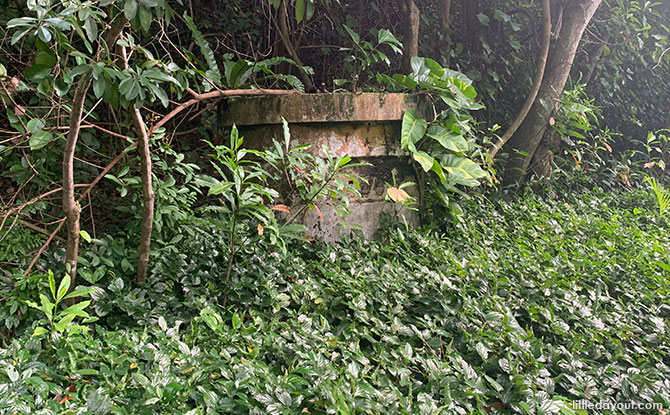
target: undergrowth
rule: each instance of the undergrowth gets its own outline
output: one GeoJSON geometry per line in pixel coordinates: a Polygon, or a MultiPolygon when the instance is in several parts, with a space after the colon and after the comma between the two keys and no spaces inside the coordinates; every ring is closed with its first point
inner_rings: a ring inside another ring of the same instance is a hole
{"type": "MultiPolygon", "coordinates": [[[[664,408],[670,407],[670,337],[668,333],[670,274],[668,218],[658,215],[653,201],[642,191],[606,192],[596,189],[553,197],[528,193],[512,201],[496,200],[471,208],[450,231],[389,229],[375,242],[365,242],[354,236],[334,246],[316,242],[292,246],[286,255],[262,244],[241,246],[227,292],[223,287],[227,265],[226,239],[212,220],[190,220],[188,236],[158,261],[146,286],[133,286],[131,274],[115,268],[101,276],[88,313],[100,317],[88,333],[62,334],[54,344],[32,335],[37,319],[23,319],[14,336],[0,347],[0,413],[143,414],[518,414],[591,413],[574,407],[574,401],[658,403],[664,408]],[[225,290],[229,306],[220,305],[225,290]]],[[[663,413],[658,410],[612,410],[599,413],[663,413]]],[[[121,262],[110,249],[110,264],[121,262]]]]}

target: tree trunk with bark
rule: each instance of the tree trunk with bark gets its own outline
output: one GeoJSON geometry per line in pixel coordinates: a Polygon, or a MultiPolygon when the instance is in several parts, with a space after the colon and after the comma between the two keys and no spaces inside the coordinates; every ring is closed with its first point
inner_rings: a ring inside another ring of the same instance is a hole
{"type": "Polygon", "coordinates": [[[414,0],[404,0],[403,6],[403,10],[405,14],[406,22],[404,29],[403,50],[402,72],[406,74],[412,73],[411,62],[411,58],[419,55],[419,37],[420,15],[420,11],[414,0]]]}
{"type": "Polygon", "coordinates": [[[136,282],[141,283],[145,281],[150,257],[150,248],[152,236],[154,212],[155,196],[153,188],[152,173],[152,164],[149,143],[149,136],[139,109],[134,104],[131,109],[131,117],[138,134],[138,150],[140,155],[142,188],[143,214],[141,225],[141,231],[137,274],[136,278],[136,282]]]}
{"type": "Polygon", "coordinates": [[[528,114],[536,98],[542,83],[546,66],[551,40],[551,11],[550,0],[542,0],[543,18],[543,25],[542,48],[538,61],[535,75],[531,91],[526,100],[522,108],[514,121],[508,128],[489,152],[489,159],[494,159],[497,153],[518,129],[528,114]]]}
{"type": "Polygon", "coordinates": [[[436,56],[444,55],[445,61],[445,67],[449,68],[451,57],[451,37],[450,33],[451,9],[452,0],[443,0],[442,2],[440,14],[440,28],[441,36],[437,36],[438,41],[435,50],[436,56]]]}
{"type": "Polygon", "coordinates": [[[80,230],[80,218],[81,208],[79,204],[75,199],[74,170],[74,156],[79,135],[86,96],[90,85],[90,70],[82,75],[75,90],[73,98],[72,109],[70,113],[69,128],[63,158],[63,162],[62,166],[63,172],[63,209],[66,218],[67,230],[66,257],[65,256],[66,269],[71,278],[70,290],[75,286],[80,230]]]}
{"type": "Polygon", "coordinates": [[[288,21],[288,11],[287,0],[282,0],[277,15],[279,33],[283,44],[288,54],[298,66],[298,75],[303,83],[306,91],[311,93],[314,89],[314,84],[312,80],[306,72],[303,67],[304,66],[299,56],[298,51],[292,42],[288,21]]]}
{"type": "MultiPolygon", "coordinates": [[[[85,102],[91,83],[91,71],[90,69],[81,75],[73,96],[72,107],[69,118],[69,127],[63,157],[62,168],[63,182],[62,186],[63,190],[62,206],[65,214],[67,229],[66,255],[65,260],[66,268],[71,280],[69,292],[73,290],[75,286],[80,230],[80,221],[81,207],[75,199],[74,168],[74,159],[81,126],[85,102]]],[[[125,18],[121,16],[111,27],[104,40],[108,44],[105,46],[100,42],[96,56],[97,61],[105,50],[109,51],[118,38],[126,22],[125,18]]]]}
{"type": "Polygon", "coordinates": [[[462,0],[463,28],[462,38],[465,49],[472,54],[477,54],[481,52],[481,43],[479,40],[479,35],[483,26],[479,20],[478,15],[483,12],[481,2],[481,0],[462,0]]]}
{"type": "Polygon", "coordinates": [[[510,156],[506,166],[503,181],[503,185],[518,183],[524,179],[527,171],[547,129],[551,117],[555,114],[562,93],[570,72],[582,35],[602,0],[573,0],[567,3],[559,15],[562,19],[554,24],[556,39],[551,49],[546,72],[536,99],[529,113],[517,131],[506,144],[504,148],[510,156]]]}

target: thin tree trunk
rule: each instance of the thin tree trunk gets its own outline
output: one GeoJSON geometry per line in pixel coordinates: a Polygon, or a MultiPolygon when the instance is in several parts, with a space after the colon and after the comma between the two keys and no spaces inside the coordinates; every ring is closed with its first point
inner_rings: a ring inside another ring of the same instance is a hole
{"type": "Polygon", "coordinates": [[[480,1],[482,0],[462,0],[463,28],[463,43],[467,51],[474,54],[478,53],[481,49],[481,45],[478,38],[481,24],[477,16],[481,12],[480,1]]]}
{"type": "Polygon", "coordinates": [[[147,270],[150,257],[150,249],[152,234],[155,198],[152,179],[152,164],[149,143],[149,137],[139,109],[134,104],[131,109],[131,115],[134,125],[138,132],[138,148],[140,156],[141,166],[141,175],[143,195],[142,194],[143,206],[143,216],[141,225],[141,229],[138,264],[136,282],[140,283],[146,281],[147,270]]]}
{"type": "Polygon", "coordinates": [[[75,89],[69,123],[69,129],[63,157],[63,162],[62,166],[63,172],[63,209],[66,217],[67,231],[66,258],[65,256],[66,269],[71,279],[70,290],[75,286],[80,230],[80,216],[81,208],[79,204],[75,199],[74,170],[74,157],[80,130],[85,100],[90,84],[90,70],[82,75],[75,89]]]}
{"type": "Polygon", "coordinates": [[[407,20],[404,30],[403,49],[403,53],[402,72],[406,74],[412,73],[411,62],[411,58],[419,55],[419,38],[420,16],[420,12],[414,0],[404,0],[404,7],[407,20]]]}
{"type": "MultiPolygon", "coordinates": [[[[140,171],[142,186],[142,195],[143,209],[140,238],[138,264],[135,282],[140,283],[146,281],[147,270],[150,257],[150,251],[153,226],[155,199],[155,194],[153,189],[152,170],[152,163],[149,142],[149,135],[139,108],[133,103],[130,109],[131,120],[137,131],[138,137],[138,149],[140,157],[140,171]]],[[[123,62],[123,66],[126,70],[129,66],[127,52],[125,46],[120,46],[120,50],[123,62]]]]}
{"type": "Polygon", "coordinates": [[[284,46],[292,59],[298,66],[298,74],[305,87],[305,91],[314,91],[314,85],[312,80],[303,68],[303,64],[299,57],[298,53],[292,43],[290,37],[290,33],[287,20],[288,11],[287,0],[281,0],[277,18],[278,20],[278,27],[281,39],[284,46]]]}
{"type": "Polygon", "coordinates": [[[451,8],[452,0],[443,0],[441,12],[440,17],[440,30],[442,34],[443,43],[439,44],[439,46],[436,51],[438,55],[442,54],[445,58],[446,63],[445,67],[450,67],[451,36],[449,32],[450,28],[451,8]]]}
{"type": "Polygon", "coordinates": [[[505,170],[503,185],[518,183],[524,179],[531,161],[542,139],[550,119],[555,112],[573,63],[576,51],[584,31],[602,0],[573,0],[564,7],[561,29],[557,40],[552,49],[552,53],[547,65],[549,69],[546,73],[536,100],[527,116],[517,131],[505,145],[510,157],[505,170]]]}
{"type": "MultiPolygon", "coordinates": [[[[80,221],[81,207],[75,199],[74,170],[74,157],[81,127],[82,118],[85,101],[91,82],[91,69],[82,74],[75,90],[69,121],[69,127],[63,157],[62,169],[63,181],[63,209],[66,217],[67,231],[66,256],[65,260],[66,270],[71,277],[70,292],[75,286],[80,230],[80,221]]],[[[109,46],[114,44],[126,22],[125,18],[119,18],[118,22],[113,24],[104,41],[109,46]]],[[[104,49],[101,43],[98,47],[98,58],[104,49]]]]}
{"type": "Polygon", "coordinates": [[[551,33],[551,11],[550,0],[542,0],[543,24],[542,47],[537,65],[534,82],[530,92],[522,108],[513,122],[504,133],[500,139],[489,152],[489,157],[492,161],[505,143],[512,137],[528,114],[539,92],[545,70],[550,47],[551,33]]]}

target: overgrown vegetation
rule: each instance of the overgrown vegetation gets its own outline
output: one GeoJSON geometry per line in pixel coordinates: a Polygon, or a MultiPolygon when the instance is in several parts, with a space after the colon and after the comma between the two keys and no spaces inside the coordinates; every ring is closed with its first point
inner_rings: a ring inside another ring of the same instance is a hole
{"type": "MultiPolygon", "coordinates": [[[[659,216],[647,191],[594,191],[564,195],[560,199],[528,193],[514,201],[497,200],[473,207],[453,230],[425,229],[413,232],[390,228],[378,243],[352,238],[332,247],[320,243],[292,246],[286,255],[265,245],[241,247],[227,306],[223,307],[226,238],[210,229],[216,222],[189,222],[194,236],[180,246],[180,254],[160,259],[147,286],[133,287],[126,276],[109,274],[99,281],[91,304],[78,303],[100,319],[89,333],[67,331],[51,342],[32,334],[39,323],[26,319],[0,353],[0,408],[11,413],[31,413],[42,407],[48,413],[246,413],[255,414],[278,413],[464,413],[587,413],[569,410],[574,400],[656,402],[667,408],[670,403],[668,328],[670,259],[667,216],[659,216]]],[[[33,296],[48,292],[45,275],[29,284],[33,296]]],[[[611,413],[659,413],[616,411],[611,413]]]]}
{"type": "Polygon", "coordinates": [[[670,3],[603,0],[373,0],[369,1],[291,0],[93,0],[14,0],[0,5],[0,310],[0,412],[11,414],[565,414],[588,414],[582,403],[621,405],[602,414],[666,414],[670,407],[670,226],[669,149],[670,3]],[[399,166],[375,178],[392,208],[375,240],[367,241],[354,229],[335,244],[313,239],[302,219],[311,210],[323,222],[325,206],[344,216],[361,196],[362,171],[378,167],[333,149],[296,145],[286,120],[272,143],[248,143],[223,115],[230,99],[264,95],[287,96],[306,92],[324,94],[379,92],[381,106],[390,91],[421,96],[397,123],[397,137],[384,136],[386,148],[399,166]],[[421,223],[413,230],[404,214],[413,209],[421,223]]]}

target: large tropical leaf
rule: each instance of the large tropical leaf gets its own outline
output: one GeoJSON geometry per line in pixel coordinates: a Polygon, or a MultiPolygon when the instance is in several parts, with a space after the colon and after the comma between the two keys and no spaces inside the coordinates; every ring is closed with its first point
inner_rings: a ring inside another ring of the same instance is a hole
{"type": "Polygon", "coordinates": [[[428,130],[427,135],[437,141],[441,146],[450,151],[461,153],[468,151],[469,145],[466,139],[461,135],[455,133],[451,130],[439,125],[433,125],[428,130]]]}
{"type": "Polygon", "coordinates": [[[419,162],[424,171],[427,172],[432,169],[435,162],[434,158],[428,154],[422,151],[418,151],[412,154],[415,161],[419,162]]]}
{"type": "Polygon", "coordinates": [[[487,173],[479,165],[468,158],[456,155],[448,155],[443,158],[442,166],[449,174],[449,181],[454,183],[472,187],[479,185],[478,179],[486,177],[487,173]]]}
{"type": "Polygon", "coordinates": [[[409,149],[416,152],[414,146],[424,135],[427,128],[427,124],[426,120],[418,118],[415,112],[411,109],[406,111],[403,117],[401,135],[401,148],[405,150],[409,149]]]}

